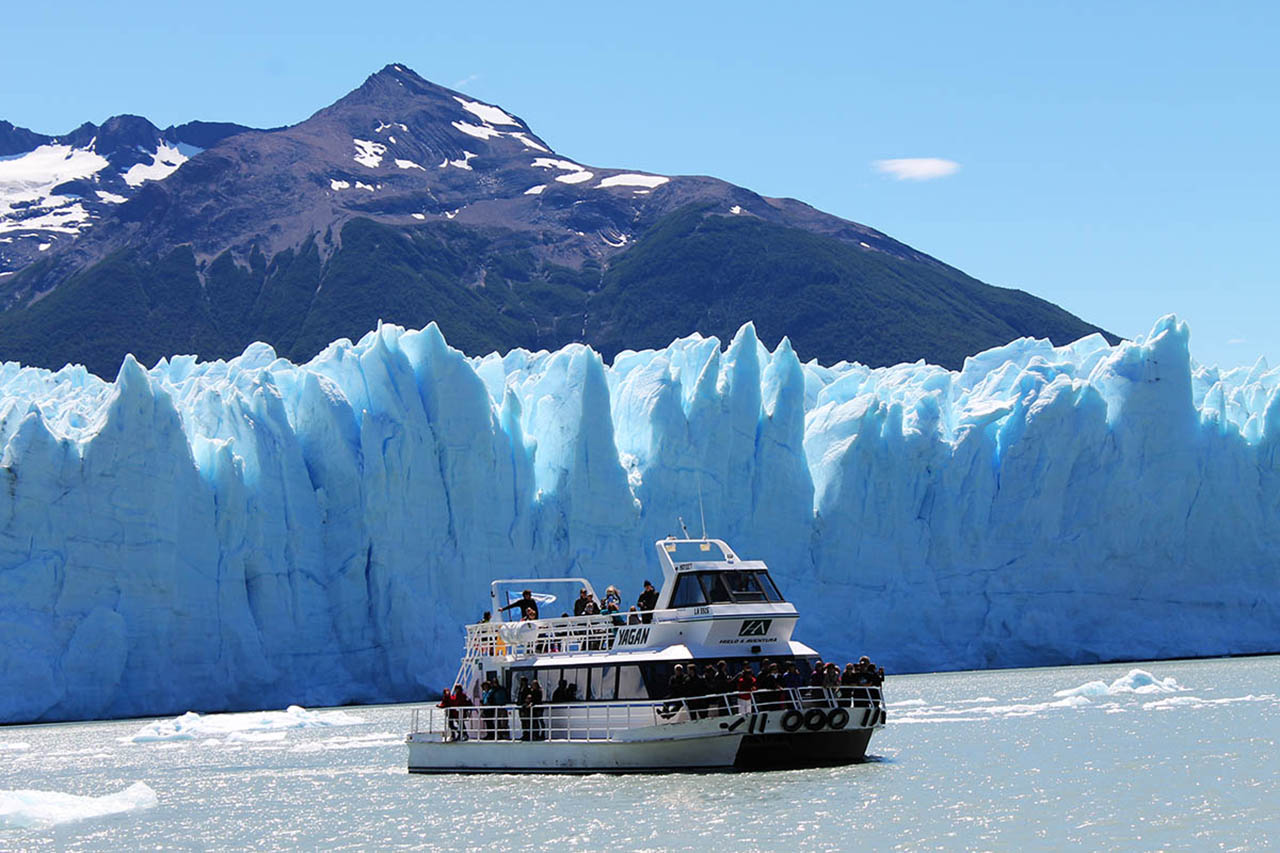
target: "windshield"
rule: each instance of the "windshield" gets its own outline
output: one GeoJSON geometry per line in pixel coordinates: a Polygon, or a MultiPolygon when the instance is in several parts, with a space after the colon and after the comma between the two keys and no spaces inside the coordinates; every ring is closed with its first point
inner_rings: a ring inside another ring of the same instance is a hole
{"type": "Polygon", "coordinates": [[[677,608],[722,603],[778,602],[785,601],[767,571],[747,569],[743,570],[726,570],[682,573],[678,578],[670,607],[677,608]]]}

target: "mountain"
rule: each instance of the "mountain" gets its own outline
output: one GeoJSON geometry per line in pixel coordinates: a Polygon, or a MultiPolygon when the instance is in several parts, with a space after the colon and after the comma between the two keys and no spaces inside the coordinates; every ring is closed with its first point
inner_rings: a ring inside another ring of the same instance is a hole
{"type": "Polygon", "coordinates": [[[93,226],[118,205],[129,200],[146,182],[162,180],[189,159],[229,136],[250,129],[230,123],[192,122],[160,130],[144,117],[125,115],[112,117],[99,126],[88,122],[63,136],[46,136],[0,120],[0,277],[23,268],[55,246],[63,245],[93,226]]]}
{"type": "MultiPolygon", "coordinates": [[[[126,351],[149,363],[178,352],[229,358],[257,339],[294,359],[306,359],[336,338],[358,335],[381,319],[416,327],[435,320],[457,347],[474,354],[518,346],[536,350],[584,340],[610,358],[624,348],[659,346],[691,331],[726,336],[750,319],[770,345],[786,334],[804,357],[880,365],[922,358],[955,368],[971,353],[1029,334],[1062,343],[1099,330],[1041,298],[984,284],[867,226],[840,219],[791,199],[768,198],[711,177],[659,175],[585,165],[558,153],[517,115],[426,81],[401,65],[389,65],[345,97],[295,126],[267,131],[201,124],[201,146],[189,124],[119,149],[119,163],[100,153],[106,135],[48,140],[0,169],[40,171],[40,205],[0,207],[0,228],[23,238],[0,282],[0,357],[50,367],[79,361],[101,375],[113,375],[126,351]],[[54,241],[47,230],[65,228],[54,241]]],[[[3,139],[10,150],[43,140],[13,127],[3,139]]]]}

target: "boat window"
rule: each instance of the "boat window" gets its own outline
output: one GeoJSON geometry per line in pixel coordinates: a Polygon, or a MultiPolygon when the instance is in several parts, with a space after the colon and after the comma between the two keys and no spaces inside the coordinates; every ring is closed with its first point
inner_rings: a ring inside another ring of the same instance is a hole
{"type": "Polygon", "coordinates": [[[769,601],[781,602],[785,600],[767,571],[758,572],[758,578],[761,582],[769,601]]]}
{"type": "Polygon", "coordinates": [[[619,674],[616,693],[616,698],[620,700],[633,700],[650,698],[640,671],[640,667],[635,665],[618,666],[619,674]]]}
{"type": "Polygon", "coordinates": [[[671,607],[687,607],[707,603],[781,602],[785,600],[771,579],[767,571],[744,570],[685,573],[679,576],[671,607]],[[695,575],[701,587],[699,592],[691,588],[695,575]]]}
{"type": "Polygon", "coordinates": [[[685,573],[678,576],[670,607],[677,608],[688,607],[705,604],[706,600],[698,576],[694,573],[685,573]]]}
{"type": "Polygon", "coordinates": [[[734,599],[722,573],[703,573],[702,580],[707,596],[707,601],[711,603],[732,603],[734,599]]]}
{"type": "Polygon", "coordinates": [[[735,601],[742,602],[763,601],[767,600],[764,590],[756,576],[755,571],[732,571],[722,573],[735,601]]]}

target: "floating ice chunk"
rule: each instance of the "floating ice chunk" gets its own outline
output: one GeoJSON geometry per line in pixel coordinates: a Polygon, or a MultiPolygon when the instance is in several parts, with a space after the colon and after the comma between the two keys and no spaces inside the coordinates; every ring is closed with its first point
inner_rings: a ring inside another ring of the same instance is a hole
{"type": "Polygon", "coordinates": [[[1090,681],[1073,688],[1057,691],[1054,695],[1058,697],[1085,696],[1112,696],[1124,694],[1142,694],[1171,693],[1186,689],[1179,686],[1174,678],[1158,679],[1149,672],[1139,669],[1133,669],[1126,675],[1116,679],[1109,684],[1100,680],[1090,681]]]}
{"type": "Polygon", "coordinates": [[[468,100],[454,95],[454,99],[460,103],[464,109],[471,113],[487,124],[521,126],[519,122],[497,107],[468,100]]]}
{"type": "Polygon", "coordinates": [[[352,140],[358,152],[352,157],[356,162],[371,169],[376,168],[380,165],[383,156],[387,150],[386,146],[381,143],[357,138],[352,140]]]}
{"type": "Polygon", "coordinates": [[[178,148],[162,141],[152,156],[150,164],[139,163],[132,166],[122,174],[122,178],[129,186],[136,187],[147,181],[160,180],[166,177],[173,172],[190,158],[178,148]]]}
{"type": "Polygon", "coordinates": [[[158,804],[157,794],[146,783],[137,782],[120,792],[99,796],[84,796],[51,791],[33,790],[16,790],[0,791],[0,829],[43,828],[105,816],[152,808],[158,804]]]}
{"type": "Polygon", "coordinates": [[[1211,706],[1218,706],[1246,702],[1277,702],[1277,696],[1270,694],[1257,696],[1250,694],[1245,696],[1214,699],[1205,699],[1194,696],[1178,696],[1146,702],[1142,706],[1143,710],[1172,710],[1178,708],[1197,708],[1211,706]]]}
{"type": "Polygon", "coordinates": [[[121,742],[141,743],[192,740],[204,736],[219,736],[250,732],[273,732],[292,729],[359,725],[364,723],[363,719],[341,711],[311,711],[296,705],[282,711],[271,711],[225,714],[201,715],[191,711],[171,720],[159,720],[146,725],[131,737],[121,738],[121,742]]]}
{"type": "Polygon", "coordinates": [[[670,178],[665,176],[628,173],[606,177],[596,186],[600,188],[619,187],[643,187],[652,189],[669,182],[670,178]]]}

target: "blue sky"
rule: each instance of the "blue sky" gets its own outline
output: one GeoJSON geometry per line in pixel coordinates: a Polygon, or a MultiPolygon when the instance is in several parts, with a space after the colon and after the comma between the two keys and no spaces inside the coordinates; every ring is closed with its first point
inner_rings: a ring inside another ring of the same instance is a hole
{"type": "Polygon", "coordinates": [[[407,4],[296,2],[136,7],[75,1],[7,8],[0,26],[0,118],[51,134],[122,112],[142,114],[161,125],[197,118],[269,126],[296,122],[336,99],[388,62],[403,62],[428,79],[466,91],[518,114],[557,150],[582,162],[676,174],[712,174],[768,195],[796,197],[835,214],[871,225],[995,285],[1025,288],[1123,336],[1142,335],[1161,314],[1175,312],[1192,325],[1192,351],[1203,363],[1248,364],[1261,354],[1280,364],[1280,50],[1280,5],[1268,3],[887,3],[407,4]],[[877,161],[934,158],[937,177],[917,180],[877,169],[877,161]]]}

